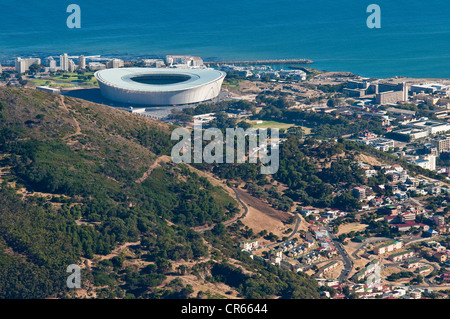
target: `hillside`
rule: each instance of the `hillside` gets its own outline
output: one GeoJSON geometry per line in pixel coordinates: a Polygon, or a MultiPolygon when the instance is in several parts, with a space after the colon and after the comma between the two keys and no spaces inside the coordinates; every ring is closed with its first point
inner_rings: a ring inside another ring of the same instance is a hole
{"type": "Polygon", "coordinates": [[[237,202],[219,186],[215,186],[185,165],[176,165],[166,159],[174,143],[169,139],[172,126],[100,105],[73,98],[28,89],[0,88],[0,298],[94,297],[103,298],[175,298],[214,297],[223,293],[228,289],[232,296],[255,297],[317,298],[318,294],[316,282],[307,277],[256,262],[239,252],[236,241],[219,224],[234,217],[240,210],[237,202]],[[72,291],[66,288],[67,268],[72,263],[82,267],[82,290],[72,291]],[[200,287],[208,287],[214,290],[205,292],[191,286],[195,276],[200,287]],[[213,226],[211,231],[199,232],[193,231],[197,226],[213,226]]]}

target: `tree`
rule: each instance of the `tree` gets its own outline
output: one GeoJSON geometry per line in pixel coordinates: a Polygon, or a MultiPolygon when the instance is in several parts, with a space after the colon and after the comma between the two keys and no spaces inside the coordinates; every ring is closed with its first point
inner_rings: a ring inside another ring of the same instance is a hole
{"type": "Polygon", "coordinates": [[[351,193],[347,192],[342,194],[335,197],[333,201],[333,206],[336,208],[346,211],[352,211],[356,210],[361,209],[361,202],[350,194],[351,193]]]}
{"type": "Polygon", "coordinates": [[[181,265],[177,267],[177,270],[180,275],[184,275],[186,273],[187,269],[188,268],[184,265],[181,265]]]}
{"type": "Polygon", "coordinates": [[[29,67],[29,71],[31,74],[35,74],[41,71],[42,67],[42,65],[38,64],[33,64],[29,67]]]}
{"type": "Polygon", "coordinates": [[[327,102],[327,106],[330,107],[335,107],[336,103],[334,99],[329,99],[327,102]]]}
{"type": "Polygon", "coordinates": [[[172,264],[167,260],[163,258],[158,258],[156,261],[157,268],[159,273],[163,273],[164,274],[168,272],[172,269],[172,264]]]}
{"type": "Polygon", "coordinates": [[[223,235],[226,231],[226,230],[225,226],[221,223],[217,223],[219,224],[216,224],[212,230],[212,233],[215,235],[219,236],[223,235]]]}

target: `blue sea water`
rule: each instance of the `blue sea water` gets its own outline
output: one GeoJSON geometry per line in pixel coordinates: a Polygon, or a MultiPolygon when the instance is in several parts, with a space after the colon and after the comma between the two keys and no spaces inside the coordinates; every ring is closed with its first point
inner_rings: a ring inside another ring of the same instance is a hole
{"type": "Polygon", "coordinates": [[[198,55],[204,58],[229,59],[246,59],[308,58],[315,61],[314,68],[333,71],[350,71],[364,76],[387,77],[398,75],[417,77],[450,78],[450,0],[310,0],[229,0],[225,1],[209,0],[130,0],[126,1],[86,0],[24,0],[18,1],[0,0],[0,61],[11,60],[16,56],[46,55],[63,53],[114,56],[162,56],[166,54],[187,54],[198,55]],[[381,7],[381,29],[369,29],[366,24],[367,6],[373,2],[381,7]],[[65,23],[69,15],[66,11],[67,6],[74,3],[81,7],[81,29],[69,29],[65,23]]]}

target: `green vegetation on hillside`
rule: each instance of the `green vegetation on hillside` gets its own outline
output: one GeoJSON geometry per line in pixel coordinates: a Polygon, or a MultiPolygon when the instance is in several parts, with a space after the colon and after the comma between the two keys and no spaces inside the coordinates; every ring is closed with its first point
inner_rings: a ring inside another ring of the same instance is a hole
{"type": "Polygon", "coordinates": [[[221,224],[238,214],[238,204],[222,188],[212,185],[207,179],[196,174],[188,166],[162,161],[155,164],[155,159],[169,156],[173,143],[170,139],[171,127],[156,121],[80,100],[27,89],[1,88],[0,93],[0,251],[0,298],[18,298],[73,297],[75,293],[66,288],[67,266],[77,264],[82,266],[82,286],[86,288],[88,296],[102,298],[194,298],[192,287],[179,280],[166,281],[168,275],[195,274],[199,260],[209,259],[217,281],[227,281],[233,278],[217,277],[221,272],[213,265],[231,257],[259,274],[232,288],[247,297],[285,297],[318,298],[316,282],[308,277],[281,270],[273,270],[262,264],[254,263],[240,252],[236,243],[243,237],[230,237],[234,230],[221,224]],[[193,230],[196,226],[211,227],[203,233],[193,230]],[[177,263],[192,262],[194,266],[173,266],[177,263]],[[115,251],[122,244],[126,249],[115,251]]]}

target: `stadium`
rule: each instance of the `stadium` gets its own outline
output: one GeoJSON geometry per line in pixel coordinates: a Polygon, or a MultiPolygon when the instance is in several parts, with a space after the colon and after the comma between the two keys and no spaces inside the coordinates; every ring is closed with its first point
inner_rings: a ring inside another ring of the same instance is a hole
{"type": "Polygon", "coordinates": [[[180,105],[197,103],[213,99],[219,95],[223,81],[226,75],[224,72],[212,69],[182,69],[160,68],[118,68],[98,71],[94,74],[98,81],[102,95],[106,98],[113,101],[131,105],[164,106],[180,105]]]}

